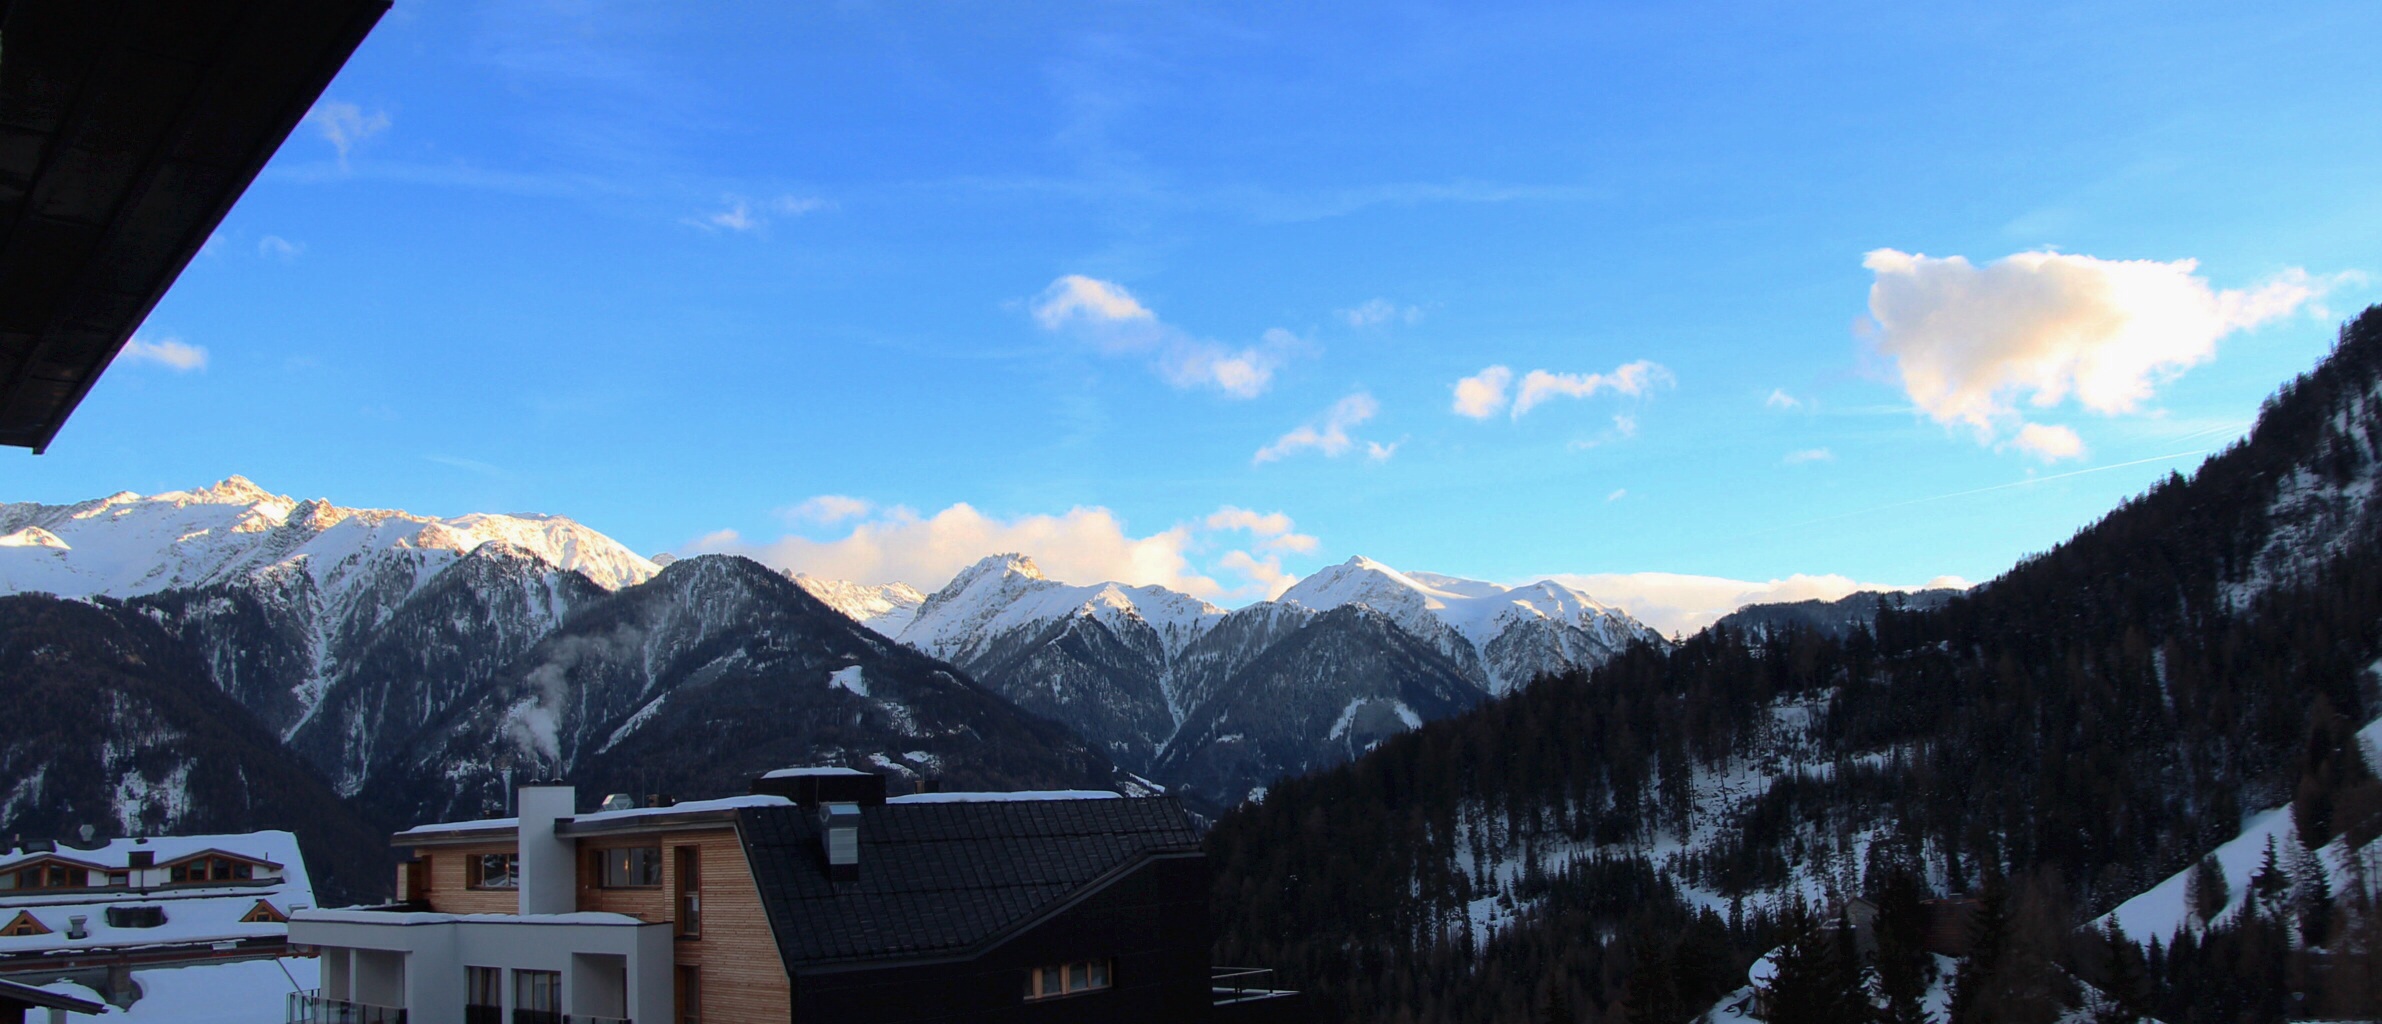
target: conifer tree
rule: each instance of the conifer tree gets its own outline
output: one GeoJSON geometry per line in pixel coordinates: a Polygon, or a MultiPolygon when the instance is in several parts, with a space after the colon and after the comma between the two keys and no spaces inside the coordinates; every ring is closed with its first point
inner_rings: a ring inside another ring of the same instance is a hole
{"type": "Polygon", "coordinates": [[[2206,925],[2212,925],[2230,901],[2229,887],[2219,862],[2211,852],[2202,858],[2193,870],[2187,881],[2186,898],[2190,910],[2206,925]]]}
{"type": "Polygon", "coordinates": [[[1887,1004],[1882,1017],[1886,1024],[1925,1024],[1923,1001],[1931,978],[1933,961],[1924,948],[1925,908],[1920,880],[1911,871],[1899,866],[1886,873],[1880,895],[1879,912],[1875,927],[1877,939],[1876,969],[1879,993],[1887,1004]]]}

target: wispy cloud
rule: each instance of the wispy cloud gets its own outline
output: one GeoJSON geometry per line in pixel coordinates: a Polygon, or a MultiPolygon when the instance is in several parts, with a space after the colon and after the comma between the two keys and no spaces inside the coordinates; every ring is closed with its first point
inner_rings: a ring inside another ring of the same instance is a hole
{"type": "Polygon", "coordinates": [[[1252,398],[1267,390],[1277,369],[1291,353],[1311,347],[1305,340],[1282,328],[1267,329],[1256,345],[1234,348],[1196,337],[1158,319],[1154,312],[1120,284],[1071,273],[1055,280],[1029,306],[1034,321],[1046,330],[1082,338],[1104,354],[1147,354],[1162,377],[1177,388],[1212,388],[1234,398],[1252,398]]]}
{"type": "Polygon", "coordinates": [[[1395,322],[1410,324],[1418,322],[1423,317],[1423,311],[1418,307],[1410,305],[1402,306],[1383,298],[1374,298],[1357,306],[1337,311],[1339,316],[1352,327],[1361,328],[1377,327],[1395,322]]]}
{"type": "Polygon", "coordinates": [[[1832,451],[1825,447],[1820,447],[1789,452],[1782,460],[1785,465],[1798,465],[1819,462],[1835,461],[1836,457],[1832,451]]]}
{"type": "Polygon", "coordinates": [[[202,346],[190,345],[175,337],[145,339],[136,335],[127,342],[116,357],[116,362],[135,365],[152,364],[163,366],[177,373],[184,373],[206,369],[209,352],[202,346]]]}
{"type": "Polygon", "coordinates": [[[1611,492],[1604,498],[1607,503],[1619,501],[1627,497],[1629,492],[1626,488],[1619,488],[1611,492]]]}
{"type": "Polygon", "coordinates": [[[1769,408],[1789,410],[1801,407],[1805,403],[1781,389],[1774,389],[1765,400],[1764,405],[1769,408]]]}
{"type": "Polygon", "coordinates": [[[768,200],[756,200],[733,194],[723,197],[723,206],[716,211],[682,219],[682,223],[713,232],[755,233],[765,230],[775,217],[800,215],[826,208],[827,202],[818,198],[783,195],[768,200]]]}
{"type": "Polygon", "coordinates": [[[1373,461],[1384,461],[1393,455],[1398,445],[1361,440],[1350,435],[1351,429],[1373,418],[1379,410],[1378,402],[1368,393],[1360,391],[1342,398],[1317,419],[1296,427],[1257,451],[1252,461],[1259,464],[1275,461],[1310,449],[1330,458],[1361,450],[1373,461]]]}
{"type": "Polygon", "coordinates": [[[2290,270],[2248,290],[2216,290],[2197,274],[2197,261],[2112,260],[2046,251],[2020,252],[1980,267],[1959,256],[1939,258],[1880,248],[1865,255],[1864,265],[1876,275],[1868,298],[1878,351],[1894,361],[1904,390],[1922,412],[1942,425],[1966,427],[1984,445],[2014,433],[2013,446],[2044,459],[2081,457],[2085,446],[2072,430],[2026,423],[2018,405],[2049,409],[2073,398],[2086,410],[2106,417],[2136,412],[2166,380],[2213,358],[2220,338],[2297,312],[2346,279],[2290,270]]]}
{"type": "Polygon", "coordinates": [[[325,100],[318,103],[307,116],[306,121],[314,126],[318,133],[336,149],[339,166],[346,170],[351,152],[365,141],[387,130],[391,125],[391,119],[385,111],[377,110],[367,113],[358,104],[343,101],[325,100]]]}
{"type": "MultiPolygon", "coordinates": [[[[1537,368],[1522,376],[1510,404],[1510,417],[1517,420],[1538,406],[1556,398],[1588,398],[1605,391],[1631,397],[1644,397],[1657,387],[1675,386],[1675,377],[1667,368],[1647,360],[1639,360],[1621,365],[1610,373],[1560,373],[1537,368]]],[[[1484,420],[1508,410],[1507,391],[1514,378],[1513,370],[1503,365],[1492,365],[1455,383],[1452,408],[1458,415],[1484,420]]],[[[1625,434],[1634,434],[1634,418],[1622,425],[1625,434]]]]}
{"type": "Polygon", "coordinates": [[[304,252],[306,246],[302,243],[293,242],[276,235],[266,235],[261,238],[258,244],[258,251],[261,256],[280,259],[285,262],[291,261],[304,252]]]}
{"type": "Polygon", "coordinates": [[[833,524],[865,515],[875,509],[874,503],[864,499],[838,494],[826,494],[812,497],[780,511],[781,517],[793,522],[804,523],[833,524]]]}

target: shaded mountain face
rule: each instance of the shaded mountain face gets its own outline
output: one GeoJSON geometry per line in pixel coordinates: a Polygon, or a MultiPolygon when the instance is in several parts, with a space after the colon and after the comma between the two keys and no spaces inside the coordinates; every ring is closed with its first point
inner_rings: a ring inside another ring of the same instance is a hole
{"type": "Polygon", "coordinates": [[[908,612],[896,589],[809,581],[804,585],[834,606],[911,646],[958,664],[993,690],[1030,711],[1062,721],[1103,748],[1119,765],[1164,783],[1193,785],[1186,798],[1202,806],[1247,795],[1296,765],[1332,764],[1384,736],[1551,673],[1600,663],[1634,640],[1658,641],[1657,635],[1628,616],[1550,581],[1517,588],[1424,573],[1401,573],[1364,557],[1318,572],[1278,599],[1231,612],[1157,586],[1069,585],[1047,580],[1029,558],[1012,554],[985,558],[908,612]],[[1239,748],[1207,754],[1199,748],[1236,732],[1208,730],[1209,722],[1264,717],[1286,701],[1302,710],[1276,722],[1263,755],[1239,748]],[[1333,611],[1364,608],[1373,618],[1352,630],[1336,618],[1329,632],[1280,649],[1263,679],[1237,675],[1333,611]],[[1407,704],[1348,712],[1358,690],[1389,700],[1410,689],[1422,696],[1407,704]],[[1347,645],[1367,637],[1382,649],[1359,657],[1347,645]],[[1413,672],[1389,678],[1354,678],[1360,672],[1413,672]],[[1335,728],[1344,711],[1367,725],[1335,728]],[[1412,657],[1416,643],[1434,656],[1412,657]],[[1320,719],[1304,710],[1327,704],[1320,719]]]}
{"type": "Polygon", "coordinates": [[[597,598],[436,716],[421,734],[375,769],[364,799],[389,821],[474,816],[501,805],[508,780],[535,775],[570,777],[585,790],[706,796],[739,792],[754,775],[786,765],[831,763],[901,774],[934,775],[959,788],[1104,788],[1114,781],[1110,762],[1063,727],[1024,713],[980,688],[952,667],[891,642],[820,603],[795,583],[757,563],[729,555],[677,560],[650,582],[597,598]]]}
{"type": "Polygon", "coordinates": [[[1801,630],[1842,637],[1857,629],[1872,629],[1881,609],[1920,611],[1936,608],[1960,596],[1964,592],[1947,587],[1906,592],[1861,591],[1833,601],[1810,600],[1749,605],[1719,619],[1715,625],[1759,635],[1774,632],[1801,630]]]}
{"type": "Polygon", "coordinates": [[[393,861],[383,831],[370,825],[242,706],[215,685],[201,654],[129,606],[19,595],[0,598],[0,740],[0,828],[4,834],[73,841],[87,825],[98,839],[150,834],[236,832],[270,828],[287,829],[300,836],[318,895],[327,900],[365,900],[385,894],[393,861]]]}
{"type": "MultiPolygon", "coordinates": [[[[1471,708],[1489,696],[1438,650],[1405,632],[1390,618],[1362,605],[1351,605],[1302,617],[1297,626],[1244,661],[1221,652],[1212,664],[1221,671],[1153,769],[1153,777],[1175,787],[1182,800],[1204,810],[1222,810],[1254,797],[1262,799],[1269,782],[1345,762],[1394,735],[1471,708]]],[[[1271,623],[1251,622],[1252,632],[1264,631],[1271,623]]],[[[1281,618],[1269,609],[1251,617],[1281,618]]]]}
{"type": "MultiPolygon", "coordinates": [[[[1982,891],[2016,924],[1991,942],[1996,959],[1963,967],[1963,989],[2074,992],[2074,979],[2117,985],[2109,964],[2157,962],[2138,948],[2120,958],[2079,956],[2070,929],[2146,891],[2181,892],[2186,871],[2253,821],[2289,820],[2308,864],[2374,863],[2382,851],[2382,463],[2382,307],[2351,323],[2331,357],[2269,401],[2251,435],[2185,477],[2173,476],[2058,546],[1964,596],[1929,607],[1875,607],[1853,628],[1841,608],[1792,609],[1710,628],[1668,652],[1648,644],[1391,739],[1351,764],[1274,784],[1264,801],[1239,805],[1211,832],[1219,961],[1271,964],[1320,1001],[1319,1020],[1523,1020],[1549,1006],[1670,1006],[1683,1020],[1743,982],[1745,966],[1794,926],[1777,908],[1859,894],[1882,900],[1900,877],[1926,895],[1982,891]]],[[[2382,1006],[2328,979],[2368,979],[2382,925],[2370,872],[2361,892],[2232,908],[2183,934],[2131,936],[2166,944],[2164,974],[2139,981],[2137,1008],[2168,1019],[2280,1019],[2295,995],[2366,1018],[2382,1006]],[[2329,949],[2285,936],[2336,935],[2329,949]]],[[[2287,868],[2282,890],[2310,891],[2326,870],[2287,868]]],[[[2079,1010],[2073,999],[2032,1019],[2079,1010]]]]}
{"type": "MultiPolygon", "coordinates": [[[[294,767],[365,813],[375,831],[502,806],[505,780],[567,772],[582,788],[698,797],[741,793],[753,774],[793,764],[834,763],[940,777],[956,787],[1089,789],[1116,782],[1108,760],[1059,725],[1020,711],[942,662],[887,640],[821,604],[793,582],[745,559],[714,557],[675,561],[667,572],[575,522],[539,516],[468,516],[445,520],[287,500],[235,478],[212,488],[147,497],[126,494],[71,506],[0,505],[0,586],[43,590],[37,601],[105,615],[68,615],[50,628],[98,630],[62,664],[121,647],[105,630],[136,629],[157,655],[142,657],[157,680],[214,702],[213,713],[252,731],[242,755],[294,767]]],[[[99,793],[171,794],[181,783],[112,753],[71,772],[99,793]]],[[[160,719],[100,717],[89,735],[112,751],[134,750],[160,719]]],[[[34,801],[0,805],[0,828],[51,826],[34,801]]],[[[181,810],[161,818],[123,810],[115,827],[178,827],[181,810]]],[[[278,819],[231,820],[255,807],[204,817],[206,827],[281,827],[278,819]]]]}

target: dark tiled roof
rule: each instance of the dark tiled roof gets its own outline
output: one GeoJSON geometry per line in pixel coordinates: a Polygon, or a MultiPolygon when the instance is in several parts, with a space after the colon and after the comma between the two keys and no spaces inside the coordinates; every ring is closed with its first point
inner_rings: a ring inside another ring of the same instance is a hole
{"type": "Polygon", "coordinates": [[[989,941],[1148,852],[1197,849],[1198,837],[1173,798],[895,804],[863,808],[858,881],[832,882],[827,871],[816,810],[797,808],[749,808],[740,812],[741,832],[762,899],[788,968],[842,961],[910,958],[959,953],[989,941]]]}

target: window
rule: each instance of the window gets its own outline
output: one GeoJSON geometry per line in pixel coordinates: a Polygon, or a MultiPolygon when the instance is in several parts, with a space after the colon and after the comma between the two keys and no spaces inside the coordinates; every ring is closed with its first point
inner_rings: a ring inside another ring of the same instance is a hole
{"type": "Polygon", "coordinates": [[[1103,958],[1031,969],[1027,980],[1026,999],[1036,1000],[1103,990],[1110,987],[1110,960],[1103,958]]]}
{"type": "Polygon", "coordinates": [[[0,936],[15,937],[48,934],[52,931],[27,912],[21,911],[5,926],[0,928],[0,936]]]}
{"type": "Polygon", "coordinates": [[[680,1024],[701,1024],[701,979],[699,967],[691,965],[678,965],[676,969],[677,977],[677,1019],[680,1024]]]}
{"type": "Polygon", "coordinates": [[[169,880],[176,884],[207,882],[250,881],[254,876],[254,865],[249,862],[218,856],[195,858],[171,865],[169,871],[169,880]]]}
{"type": "Polygon", "coordinates": [[[107,876],[107,885],[113,887],[123,887],[129,885],[129,871],[110,871],[107,876]]]}
{"type": "Polygon", "coordinates": [[[465,1006],[464,1015],[465,1024],[502,1024],[502,972],[500,968],[473,966],[466,966],[465,1006]]]}
{"type": "Polygon", "coordinates": [[[700,848],[687,846],[675,847],[676,920],[678,936],[688,938],[698,937],[701,932],[700,848]]]}
{"type": "Polygon", "coordinates": [[[287,916],[267,900],[260,899],[241,919],[241,923],[286,923],[287,916]]]}
{"type": "Polygon", "coordinates": [[[64,864],[48,862],[20,869],[14,873],[14,887],[19,889],[78,888],[87,885],[88,873],[82,870],[71,870],[64,864]]]}
{"type": "Polygon", "coordinates": [[[656,846],[608,849],[595,852],[599,863],[598,877],[600,886],[607,888],[627,888],[658,887],[661,883],[661,865],[660,848],[656,846]]]}
{"type": "Polygon", "coordinates": [[[514,970],[514,1024],[560,1023],[560,973],[556,971],[514,970]]]}
{"type": "Polygon", "coordinates": [[[466,862],[467,887],[479,889],[514,889],[518,887],[519,867],[518,854],[492,853],[469,857],[466,862]]]}

